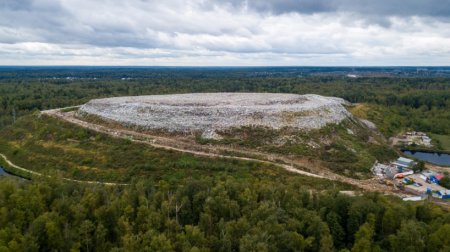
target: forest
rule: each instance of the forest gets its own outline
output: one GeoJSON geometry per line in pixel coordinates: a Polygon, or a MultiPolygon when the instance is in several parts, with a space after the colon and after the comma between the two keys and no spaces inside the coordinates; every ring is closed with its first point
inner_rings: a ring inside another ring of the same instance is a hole
{"type": "Polygon", "coordinates": [[[19,182],[6,178],[0,179],[0,251],[388,251],[449,251],[450,213],[429,202],[405,203],[399,199],[375,194],[368,194],[353,197],[340,194],[337,190],[312,190],[299,180],[284,184],[276,179],[251,179],[241,180],[222,174],[208,177],[183,179],[175,186],[163,181],[141,180],[128,187],[89,186],[45,180],[35,180],[31,182],[19,182]]]}

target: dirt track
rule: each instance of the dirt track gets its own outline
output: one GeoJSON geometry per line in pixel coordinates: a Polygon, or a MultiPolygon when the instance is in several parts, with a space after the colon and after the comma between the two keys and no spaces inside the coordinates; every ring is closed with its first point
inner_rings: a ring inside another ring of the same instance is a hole
{"type": "MultiPolygon", "coordinates": [[[[27,169],[19,166],[10,161],[4,154],[0,153],[0,157],[3,158],[8,165],[23,172],[31,174],[31,175],[40,177],[42,176],[49,177],[51,176],[44,175],[40,173],[30,170],[27,169]]],[[[105,182],[95,181],[88,181],[71,179],[67,178],[63,178],[63,180],[72,182],[88,184],[98,184],[112,186],[123,186],[128,185],[130,184],[116,183],[105,182]]]]}
{"type": "Polygon", "coordinates": [[[336,174],[325,168],[320,166],[316,163],[303,159],[292,160],[287,158],[275,155],[269,155],[265,153],[261,153],[254,151],[246,151],[229,148],[223,146],[219,147],[201,146],[190,143],[184,143],[175,139],[141,133],[124,129],[112,129],[101,125],[88,122],[75,117],[74,112],[61,112],[62,109],[56,109],[52,110],[42,111],[43,114],[58,118],[85,128],[109,135],[113,137],[128,139],[132,141],[147,144],[153,147],[193,154],[199,156],[225,158],[250,161],[276,165],[288,171],[306,176],[314,177],[343,182],[353,185],[367,191],[376,191],[388,194],[393,194],[397,195],[404,194],[388,186],[380,184],[374,179],[360,180],[355,179],[336,174]],[[254,156],[258,156],[258,158],[254,158],[239,156],[220,154],[224,152],[230,152],[254,156]],[[296,167],[301,167],[308,171],[302,170],[296,167]]]}

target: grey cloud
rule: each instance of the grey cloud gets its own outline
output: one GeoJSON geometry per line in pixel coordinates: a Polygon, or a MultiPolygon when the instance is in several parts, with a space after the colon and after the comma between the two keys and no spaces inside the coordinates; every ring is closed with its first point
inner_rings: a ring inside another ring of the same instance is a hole
{"type": "MultiPolygon", "coordinates": [[[[109,19],[103,19],[101,23],[97,23],[93,24],[91,20],[87,19],[83,20],[80,16],[71,12],[70,8],[62,5],[60,1],[36,0],[8,0],[0,6],[0,29],[0,42],[7,43],[14,43],[30,41],[31,36],[34,42],[59,43],[70,43],[89,44],[101,46],[119,46],[142,47],[157,46],[152,39],[146,38],[139,34],[134,28],[129,25],[118,24],[117,20],[109,19]],[[2,36],[2,32],[7,33],[2,36]]],[[[102,10],[92,9],[93,13],[102,14],[102,10]]],[[[69,7],[77,7],[73,5],[69,7]]]]}
{"type": "Polygon", "coordinates": [[[247,0],[243,1],[237,0],[216,0],[216,4],[221,4],[226,3],[238,8],[245,7],[258,11],[265,12],[270,12],[275,14],[290,13],[295,12],[304,14],[308,14],[330,12],[351,12],[363,15],[390,16],[433,16],[450,17],[450,0],[247,0]]]}
{"type": "Polygon", "coordinates": [[[217,0],[216,3],[227,3],[236,8],[247,7],[254,10],[262,12],[271,12],[277,14],[296,12],[308,14],[314,13],[334,11],[336,9],[332,1],[320,0],[302,0],[298,1],[290,0],[266,0],[250,0],[246,1],[238,0],[227,0],[223,1],[217,0]]]}
{"type": "Polygon", "coordinates": [[[4,9],[17,10],[25,9],[29,9],[31,8],[32,0],[2,0],[0,3],[0,8],[4,9]]]}

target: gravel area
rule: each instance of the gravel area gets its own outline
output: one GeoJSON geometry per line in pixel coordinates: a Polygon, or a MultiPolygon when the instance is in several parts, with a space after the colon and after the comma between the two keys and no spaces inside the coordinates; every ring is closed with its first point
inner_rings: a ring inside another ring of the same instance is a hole
{"type": "Polygon", "coordinates": [[[310,94],[306,95],[263,93],[194,93],[192,94],[183,94],[119,97],[92,100],[80,107],[79,113],[85,113],[95,115],[108,120],[112,120],[127,125],[135,125],[150,129],[163,129],[173,132],[182,132],[199,131],[204,132],[204,137],[215,138],[219,137],[216,133],[216,129],[222,129],[252,125],[257,126],[265,126],[277,129],[285,127],[291,127],[308,130],[320,128],[329,123],[338,123],[344,119],[351,116],[343,105],[347,102],[340,98],[322,96],[310,94]]]}

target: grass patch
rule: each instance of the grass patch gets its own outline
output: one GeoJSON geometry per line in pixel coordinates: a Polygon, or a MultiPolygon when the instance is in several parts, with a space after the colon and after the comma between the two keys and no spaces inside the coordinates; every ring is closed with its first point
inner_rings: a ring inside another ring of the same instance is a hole
{"type": "Polygon", "coordinates": [[[434,140],[436,140],[438,148],[445,151],[450,151],[450,136],[448,135],[431,134],[431,138],[434,140]]]}
{"type": "MultiPolygon", "coordinates": [[[[289,181],[294,178],[302,180],[300,176],[289,173],[277,166],[255,162],[218,158],[206,158],[178,152],[154,148],[148,145],[133,142],[128,140],[113,138],[106,135],[82,128],[45,115],[31,115],[20,118],[15,124],[0,131],[0,152],[5,154],[14,163],[22,167],[53,176],[85,180],[96,180],[104,182],[129,182],[141,178],[151,179],[155,181],[164,180],[174,183],[187,178],[200,178],[206,176],[231,176],[239,180],[250,180],[255,179],[289,181]]],[[[317,188],[339,187],[346,188],[349,187],[340,183],[308,177],[303,182],[317,188]]]]}

